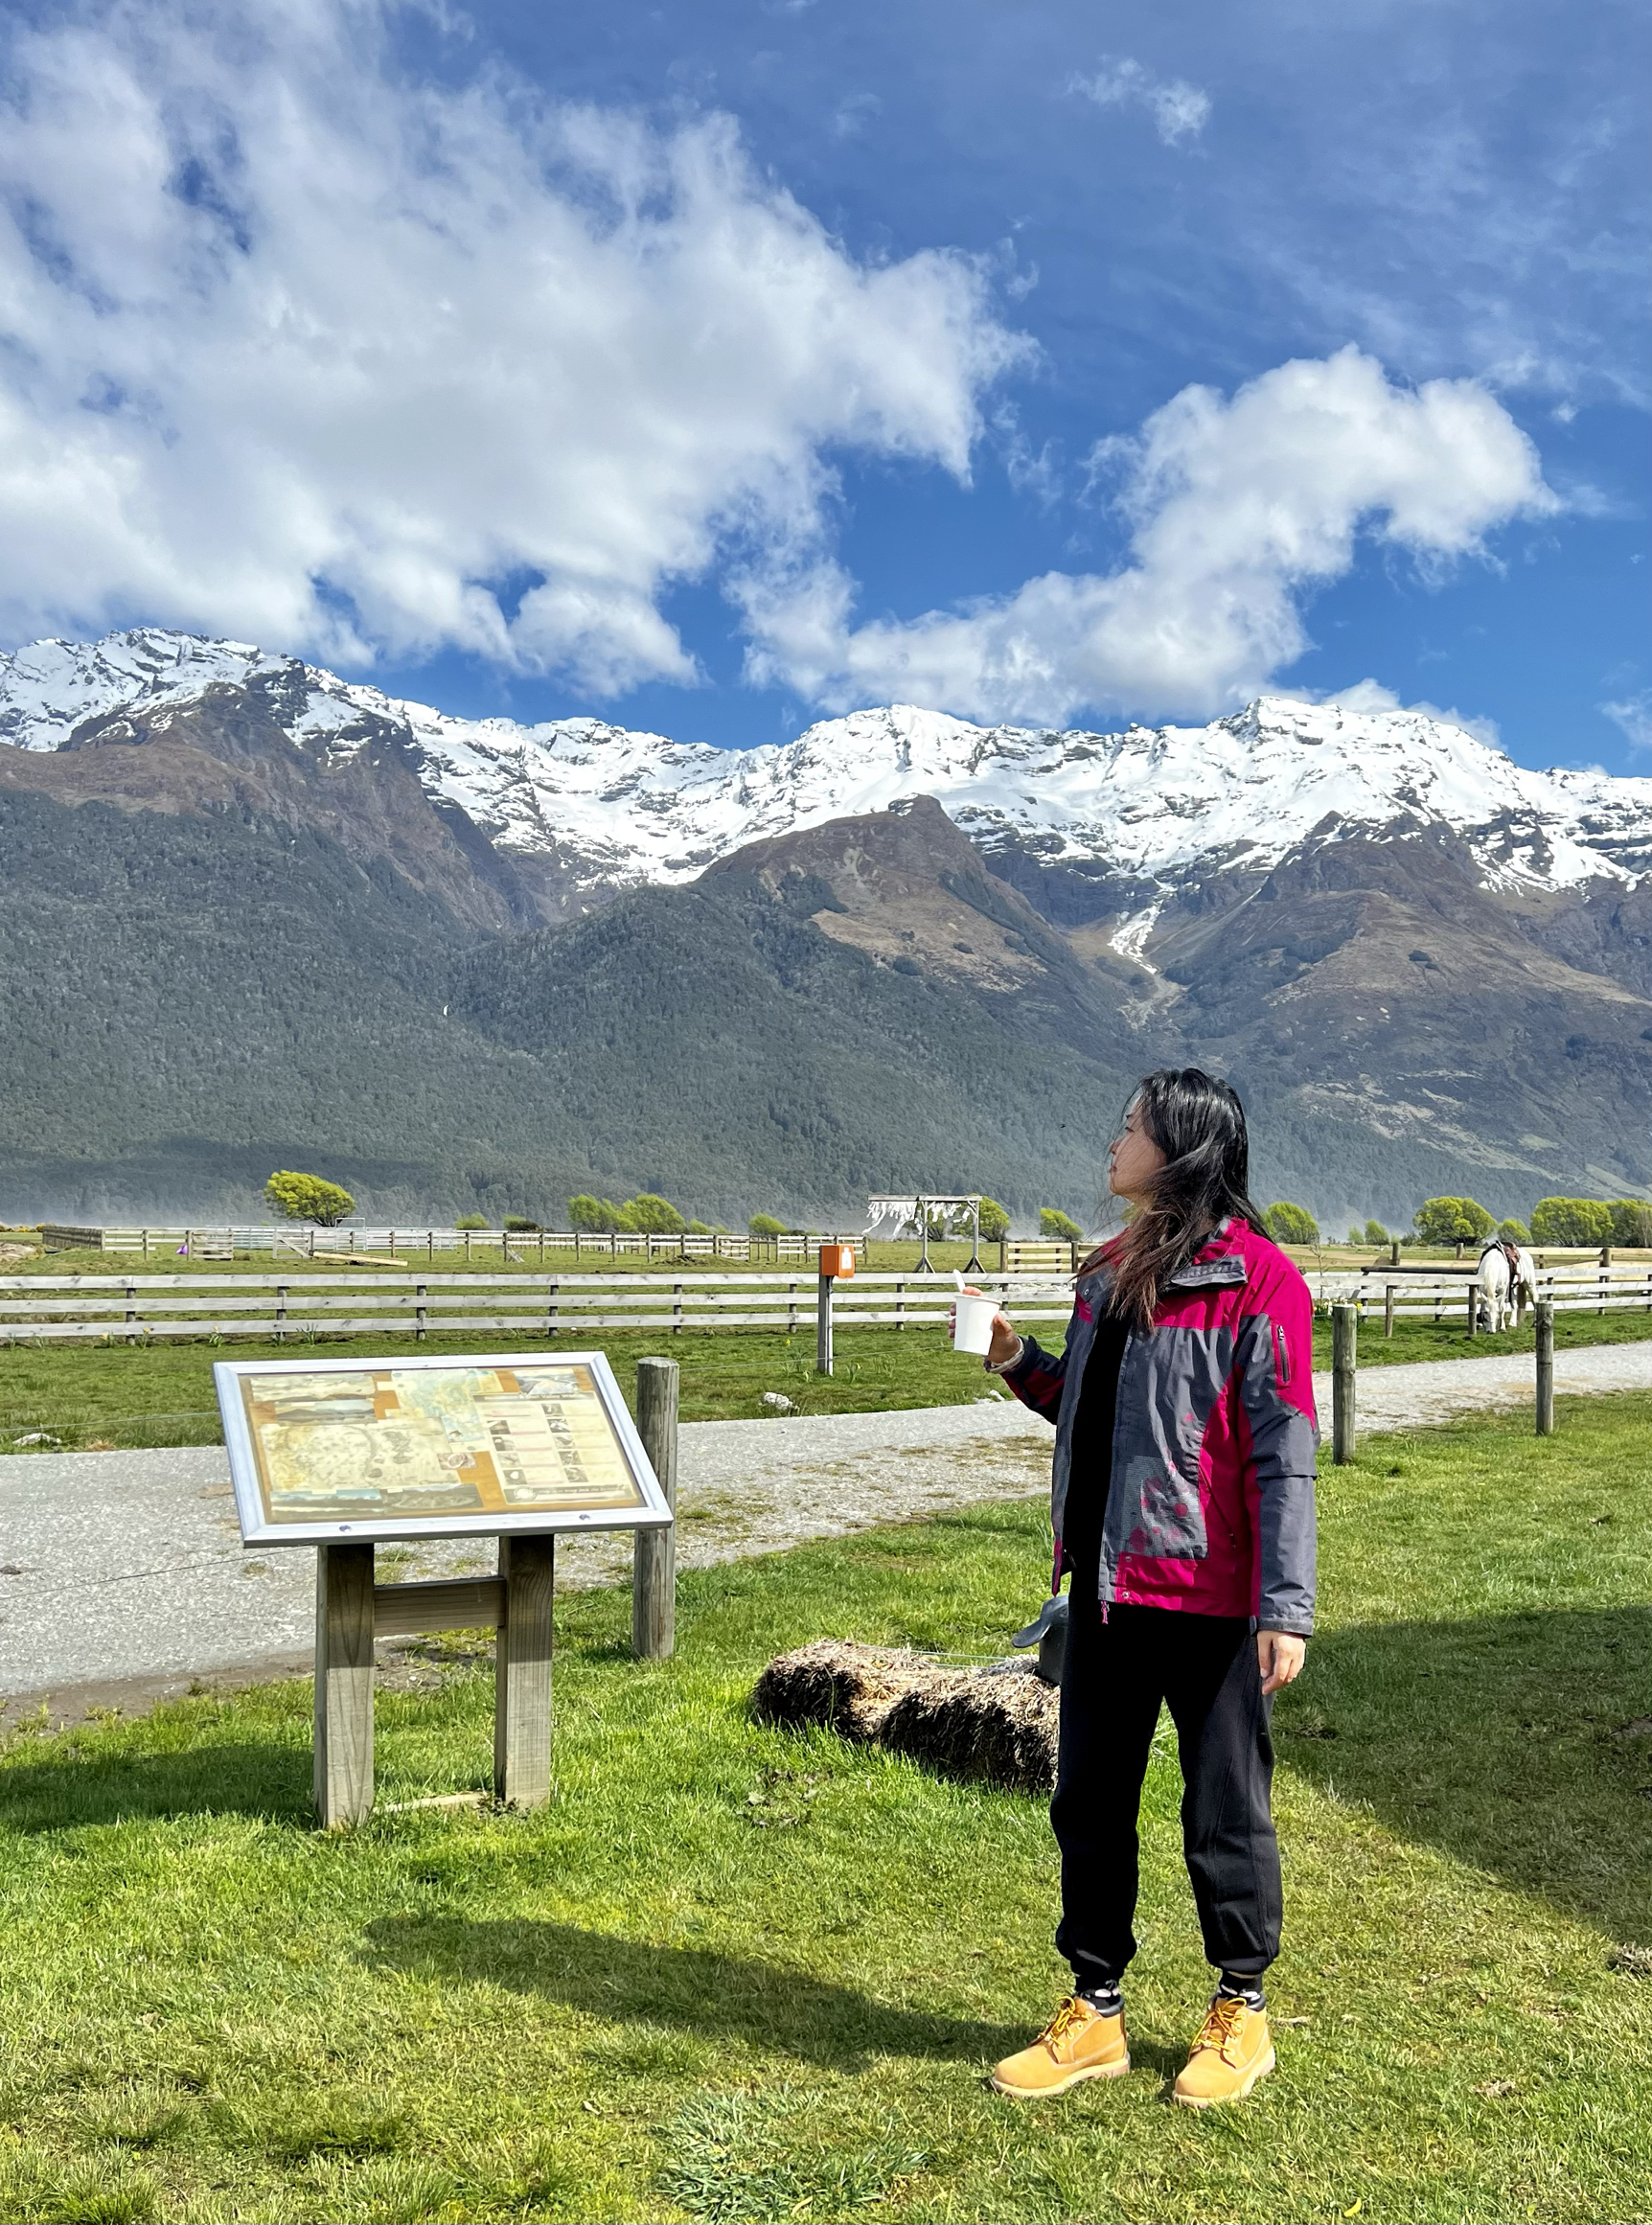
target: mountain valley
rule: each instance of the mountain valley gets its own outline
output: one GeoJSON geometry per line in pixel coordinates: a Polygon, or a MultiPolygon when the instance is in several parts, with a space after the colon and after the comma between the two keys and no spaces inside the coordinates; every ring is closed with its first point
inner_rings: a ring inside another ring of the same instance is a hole
{"type": "Polygon", "coordinates": [[[1197,1061],[1232,1076],[1254,1111],[1261,1187],[1333,1214],[1404,1221],[1423,1194],[1463,1189],[1508,1212],[1549,1191],[1652,1192],[1652,782],[1525,770],[1461,729],[1419,717],[1267,699],[1209,726],[1093,735],[986,730],[899,706],[826,723],[781,748],[728,752],[575,720],[540,729],[451,719],[244,647],[150,631],[0,657],[0,883],[7,1135],[0,1214],[249,1213],[270,1166],[306,1163],[346,1181],[374,1214],[410,1218],[474,1207],[555,1215],[573,1189],[659,1188],[710,1220],[764,1209],[849,1225],[867,1189],[979,1184],[1026,1217],[1045,1202],[1092,1217],[1099,1159],[1130,1079],[1154,1063],[1197,1061]]]}

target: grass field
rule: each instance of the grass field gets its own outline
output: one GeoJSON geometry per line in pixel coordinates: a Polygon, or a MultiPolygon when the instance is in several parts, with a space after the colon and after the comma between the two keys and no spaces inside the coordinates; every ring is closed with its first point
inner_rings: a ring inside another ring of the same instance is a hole
{"type": "MultiPolygon", "coordinates": [[[[405,1338],[289,1340],[282,1346],[251,1339],[171,1341],[148,1347],[95,1343],[0,1347],[0,1454],[24,1435],[45,1438],[21,1452],[216,1443],[221,1435],[211,1385],[213,1361],[332,1354],[544,1349],[543,1336],[469,1334],[413,1342],[405,1338]]],[[[792,1337],[764,1331],[595,1333],[588,1342],[605,1349],[629,1395],[638,1356],[667,1350],[681,1363],[683,1419],[756,1418],[764,1392],[779,1391],[804,1412],[817,1413],[964,1403],[990,1391],[977,1363],[952,1354],[942,1330],[837,1330],[833,1378],[815,1375],[813,1326],[792,1337]]],[[[1468,1341],[1460,1325],[1399,1322],[1391,1342],[1382,1339],[1380,1322],[1366,1324],[1360,1337],[1361,1367],[1533,1349],[1533,1328],[1468,1341]]],[[[1638,1312],[1557,1316],[1558,1347],[1652,1339],[1652,1317],[1638,1312]]],[[[1316,1365],[1330,1365],[1330,1324],[1316,1322],[1316,1365]]],[[[1060,1346],[1062,1324],[1037,1323],[1042,1342],[1060,1346]]]]}
{"type": "MultiPolygon", "coordinates": [[[[343,1271],[340,1260],[264,1251],[223,1260],[183,1256],[170,1244],[148,1254],[96,1250],[35,1250],[8,1262],[0,1273],[79,1274],[269,1274],[335,1273],[343,1271]]],[[[800,1274],[812,1279],[815,1271],[813,1260],[778,1264],[763,1256],[750,1262],[697,1258],[681,1264],[672,1252],[651,1258],[636,1253],[610,1257],[588,1248],[580,1257],[571,1250],[546,1249],[541,1259],[546,1273],[671,1273],[682,1265],[688,1273],[800,1274]]],[[[512,1238],[503,1251],[496,1235],[488,1242],[475,1241],[470,1251],[409,1250],[362,1255],[371,1267],[412,1273],[422,1267],[443,1273],[541,1272],[538,1238],[512,1238]]],[[[917,1273],[920,1251],[918,1241],[867,1243],[856,1239],[856,1257],[862,1272],[917,1273]]],[[[929,1247],[931,1269],[947,1273],[966,1268],[972,1252],[969,1244],[936,1240],[929,1247]]],[[[318,1248],[346,1250],[342,1233],[316,1230],[318,1248]]],[[[985,1273],[998,1272],[998,1246],[983,1244],[980,1255],[985,1273]]],[[[31,1235],[0,1229],[0,1243],[33,1241],[31,1235]]]]}
{"type": "MultiPolygon", "coordinates": [[[[1161,1737],[1145,1799],[1143,1950],[1129,1991],[1135,2075],[1030,2110],[985,2092],[980,2074],[1044,2016],[1062,1983],[1049,1942],[1056,1868],[1041,1802],[931,1778],[903,1758],[752,1724],[749,1685],[773,1651],[827,1632],[972,1653],[995,1650],[1041,1589],[1042,1509],[999,1504],[687,1577],[676,1661],[643,1669],[628,1661],[629,1599],[613,1592],[569,1596],[560,1614],[555,1800],[541,1814],[404,1812],[329,1840],[309,1825],[309,1688],[296,1684],[182,1701],[145,1720],[12,1739],[0,1756],[0,1864],[9,1923],[0,2012],[0,2216],[44,2220],[907,2219],[1605,2220],[1652,2214],[1652,1397],[1563,1401],[1560,1434],[1537,1441],[1524,1417],[1384,1441],[1323,1481],[1323,1630],[1276,1718],[1288,1940],[1271,1984],[1281,2068],[1244,2109],[1195,2119],[1163,2103],[1207,1983],[1178,1856],[1175,1761],[1161,1737]]],[[[380,1798],[399,1801],[485,1782],[492,1692],[486,1668],[456,1666],[434,1692],[380,1699],[380,1798]]]]}
{"type": "MultiPolygon", "coordinates": [[[[169,1244],[147,1254],[92,1250],[32,1250],[0,1264],[0,1273],[110,1274],[289,1274],[340,1273],[340,1260],[262,1252],[221,1261],[183,1256],[169,1244]]],[[[670,1273],[676,1263],[670,1254],[651,1259],[630,1253],[613,1259],[587,1250],[582,1257],[567,1249],[539,1251],[537,1238],[513,1238],[503,1251],[496,1237],[470,1250],[413,1250],[367,1255],[372,1265],[412,1273],[420,1266],[445,1273],[498,1271],[568,1273],[670,1273]]],[[[1290,1248],[1288,1254],[1306,1273],[1357,1272],[1376,1257],[1371,1247],[1290,1248]]],[[[916,1273],[919,1243],[856,1240],[856,1256],[862,1273],[916,1273]]],[[[699,1259],[687,1263],[688,1273],[815,1273],[812,1262],[777,1264],[762,1258],[749,1263],[699,1259]]],[[[945,1273],[965,1270],[971,1255],[969,1243],[936,1240],[929,1247],[931,1268],[945,1273]]],[[[1403,1255],[1408,1267],[1460,1264],[1454,1248],[1411,1247],[1403,1255]]],[[[1588,1264],[1594,1253],[1549,1251],[1542,1255],[1554,1263],[1588,1264]]],[[[1613,1256],[1618,1263],[1652,1264],[1652,1253],[1617,1249],[1613,1256]]],[[[34,1244],[34,1231],[0,1229],[0,1244],[34,1244]]],[[[983,1272],[998,1273],[998,1245],[982,1244],[983,1272]]],[[[317,1230],[317,1242],[326,1250],[333,1232],[317,1230]]]]}
{"type": "MultiPolygon", "coordinates": [[[[0,1347],[0,1452],[18,1435],[44,1433],[65,1448],[215,1443],[222,1440],[210,1372],[215,1360],[273,1358],[547,1349],[544,1336],[472,1332],[446,1337],[361,1339],[179,1341],[146,1348],[95,1345],[0,1347]]],[[[989,1392],[978,1360],[953,1355],[943,1331],[839,1332],[835,1341],[836,1372],[830,1379],[815,1374],[813,1320],[808,1330],[792,1337],[767,1331],[594,1333],[587,1339],[569,1334],[562,1347],[605,1349],[629,1398],[634,1391],[636,1358],[668,1350],[682,1365],[681,1411],[684,1420],[759,1417],[763,1392],[780,1392],[807,1414],[961,1403],[989,1392]]]]}

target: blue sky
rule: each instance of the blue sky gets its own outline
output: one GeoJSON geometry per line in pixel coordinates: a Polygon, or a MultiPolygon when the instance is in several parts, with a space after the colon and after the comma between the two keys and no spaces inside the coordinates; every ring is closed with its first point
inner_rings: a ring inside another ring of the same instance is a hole
{"type": "Polygon", "coordinates": [[[727,0],[689,7],[478,5],[466,15],[366,0],[265,0],[232,11],[151,1],[34,11],[11,45],[1,277],[13,309],[0,388],[14,471],[0,498],[0,617],[11,639],[146,620],[241,634],[457,710],[544,717],[583,711],[719,744],[785,739],[822,713],[896,695],[977,717],[1090,723],[1210,716],[1263,685],[1330,694],[1362,684],[1492,723],[1517,759],[1652,770],[1652,654],[1647,648],[1646,16],[1629,4],[1021,5],[976,0],[727,0]]]}

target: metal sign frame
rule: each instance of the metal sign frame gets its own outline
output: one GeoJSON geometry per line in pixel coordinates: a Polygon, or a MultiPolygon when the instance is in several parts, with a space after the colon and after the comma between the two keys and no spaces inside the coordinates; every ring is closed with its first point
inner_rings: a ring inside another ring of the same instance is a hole
{"type": "Polygon", "coordinates": [[[243,1546],[361,1544],[421,1538],[572,1533],[669,1527],[675,1519],[606,1357],[602,1351],[512,1353],[218,1362],[213,1366],[243,1546]],[[339,1374],[531,1367],[566,1368],[575,1365],[589,1369],[603,1412],[641,1502],[616,1507],[534,1509],[492,1508],[473,1514],[363,1516],[351,1520],[271,1522],[266,1515],[241,1383],[249,1376],[339,1374]]]}

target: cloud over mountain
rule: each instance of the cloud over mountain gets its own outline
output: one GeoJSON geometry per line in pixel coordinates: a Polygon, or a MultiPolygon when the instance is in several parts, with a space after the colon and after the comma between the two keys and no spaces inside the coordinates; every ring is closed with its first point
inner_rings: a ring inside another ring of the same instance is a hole
{"type": "Polygon", "coordinates": [[[1067,723],[1081,707],[1161,706],[1209,715],[1253,694],[1309,646],[1299,606],[1305,594],[1348,573],[1362,529],[1431,567],[1481,554],[1485,533],[1514,517],[1556,509],[1533,446],[1488,389],[1471,379],[1434,379],[1413,390],[1390,383],[1378,362],[1350,346],[1324,359],[1288,362],[1247,383],[1228,400],[1205,385],[1189,386],[1149,418],[1133,440],[1103,443],[1094,464],[1117,477],[1117,504],[1132,527],[1130,562],[1107,577],[1052,572],[957,612],[851,624],[852,584],[837,565],[821,562],[777,595],[762,583],[747,590],[760,677],[783,677],[810,698],[837,708],[886,698],[945,706],[970,718],[1067,723]]]}
{"type": "Polygon", "coordinates": [[[413,656],[454,646],[518,669],[561,669],[595,694],[697,671],[659,603],[672,585],[701,576],[730,541],[759,562],[818,535],[836,450],[919,459],[965,474],[984,386],[1028,350],[993,316],[978,265],[946,251],[861,264],[747,158],[731,123],[713,116],[666,130],[616,110],[560,105],[501,74],[439,86],[402,74],[390,37],[396,10],[373,0],[267,0],[228,11],[177,0],[116,0],[14,36],[0,137],[0,273],[11,340],[0,369],[0,616],[11,636],[135,617],[268,638],[357,663],[375,648],[413,656]]]}
{"type": "MultiPolygon", "coordinates": [[[[1358,349],[1277,365],[1228,395],[1192,384],[1092,458],[1131,533],[1126,560],[1111,573],[1050,571],[959,608],[856,618],[857,583],[837,554],[839,471],[849,458],[912,461],[967,481],[990,387],[1035,354],[995,312],[987,262],[943,248],[860,259],[752,161],[728,117],[700,114],[668,126],[612,107],[561,103],[496,65],[443,80],[410,74],[397,42],[396,0],[260,0],[232,12],[176,0],[94,0],[17,34],[0,103],[0,277],[11,336],[0,368],[0,632],[80,631],[134,620],[264,639],[354,666],[463,651],[508,672],[558,675],[592,699],[703,676],[669,610],[684,584],[710,583],[733,598],[748,628],[747,677],[836,710],[893,698],[978,719],[1052,722],[1126,709],[1207,717],[1257,693],[1303,654],[1305,599],[1348,572],[1365,533],[1436,569],[1477,553],[1499,524],[1553,507],[1534,447],[1485,385],[1465,378],[1402,387],[1358,349]]],[[[1102,103],[1144,103],[1171,140],[1199,129],[1205,96],[1117,60],[1079,88],[1102,103]]]]}

